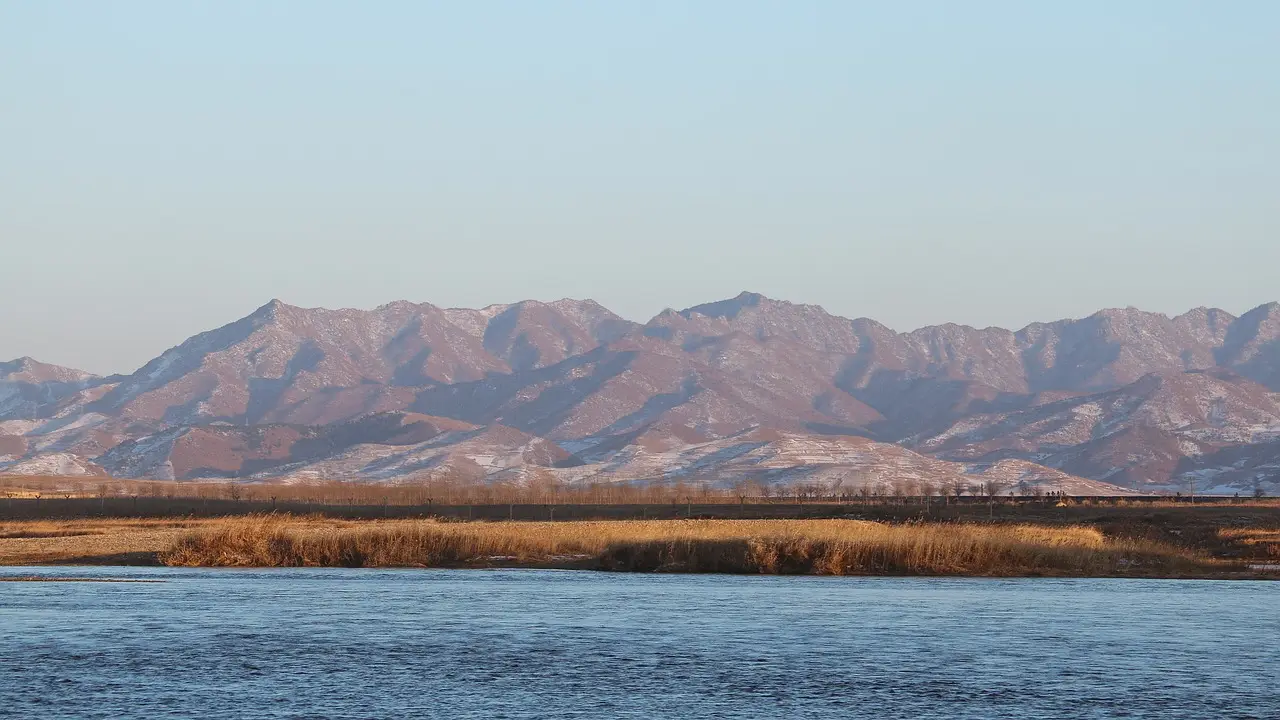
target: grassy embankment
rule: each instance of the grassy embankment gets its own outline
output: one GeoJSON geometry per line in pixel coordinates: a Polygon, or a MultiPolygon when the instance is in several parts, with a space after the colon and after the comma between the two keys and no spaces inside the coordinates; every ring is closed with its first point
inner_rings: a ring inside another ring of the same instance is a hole
{"type": "Polygon", "coordinates": [[[1280,531],[1263,528],[1231,528],[1218,531],[1218,538],[1234,557],[1215,557],[1201,549],[1140,537],[1116,537],[1091,526],[957,523],[887,523],[852,520],[739,520],[449,523],[426,520],[348,521],[323,518],[272,515],[204,520],[176,521],[116,520],[6,523],[0,526],[0,564],[79,562],[159,562],[179,566],[552,567],[630,571],[884,575],[1239,577],[1259,558],[1280,557],[1280,531]]]}

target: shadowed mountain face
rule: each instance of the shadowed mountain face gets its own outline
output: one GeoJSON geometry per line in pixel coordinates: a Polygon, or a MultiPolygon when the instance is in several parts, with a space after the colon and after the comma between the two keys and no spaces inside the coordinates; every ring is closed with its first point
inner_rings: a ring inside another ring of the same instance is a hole
{"type": "Polygon", "coordinates": [[[80,404],[104,392],[116,378],[103,378],[77,370],[43,363],[24,357],[10,362],[0,362],[0,420],[12,418],[45,418],[67,410],[75,412],[80,404]]]}
{"type": "Polygon", "coordinates": [[[1200,308],[1173,318],[1134,309],[1103,310],[1086,318],[1034,324],[1017,331],[946,324],[900,334],[872,320],[836,317],[819,308],[745,293],[734,298],[660,314],[644,325],[625,321],[593,301],[524,302],[475,310],[396,302],[371,310],[304,309],[273,301],[243,319],[191,338],[126,377],[102,378],[25,359],[0,364],[0,472],[66,468],[143,477],[358,477],[399,482],[435,472],[514,481],[549,472],[563,480],[604,479],[861,483],[960,478],[1017,468],[1022,483],[1101,489],[1104,482],[1143,491],[1196,488],[1235,492],[1280,491],[1280,304],[1265,305],[1236,318],[1221,310],[1200,308]]]}

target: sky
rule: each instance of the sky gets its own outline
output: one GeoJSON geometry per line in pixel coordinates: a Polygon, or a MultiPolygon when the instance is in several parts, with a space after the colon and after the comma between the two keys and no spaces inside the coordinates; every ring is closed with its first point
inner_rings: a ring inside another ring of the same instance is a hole
{"type": "Polygon", "coordinates": [[[1205,304],[1237,313],[1280,297],[1280,2],[1138,2],[587,2],[81,2],[0,0],[0,360],[23,355],[101,373],[129,372],[196,332],[226,324],[274,298],[302,306],[370,308],[397,299],[470,307],[528,299],[593,298],[631,320],[752,291],[907,330],[944,321],[1012,327],[1127,305],[1172,314],[1205,304]]]}

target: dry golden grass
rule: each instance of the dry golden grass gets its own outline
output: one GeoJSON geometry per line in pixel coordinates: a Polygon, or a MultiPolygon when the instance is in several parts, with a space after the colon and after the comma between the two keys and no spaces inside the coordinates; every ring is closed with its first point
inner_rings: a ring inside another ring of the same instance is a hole
{"type": "Polygon", "coordinates": [[[850,520],[738,520],[455,523],[426,520],[344,520],[314,516],[260,515],[213,519],[101,519],[0,522],[0,564],[163,562],[191,566],[263,566],[467,567],[478,566],[563,567],[632,571],[1009,576],[1031,575],[1212,577],[1234,575],[1247,562],[1280,555],[1280,529],[1256,528],[1216,530],[1222,548],[1236,548],[1234,561],[1210,558],[1201,552],[1159,541],[1111,538],[1093,526],[954,523],[885,523],[850,520]]]}
{"type": "Polygon", "coordinates": [[[1273,558],[1280,558],[1280,530],[1267,528],[1231,528],[1219,530],[1218,535],[1221,539],[1259,551],[1257,554],[1273,558]]]}
{"type": "Polygon", "coordinates": [[[159,558],[167,564],[189,566],[338,566],[359,567],[505,565],[584,567],[629,571],[1020,576],[1025,575],[1098,576],[1118,575],[1199,576],[1233,570],[1234,566],[1181,549],[1152,542],[1109,539],[1093,527],[1013,525],[933,524],[894,525],[852,520],[785,520],[623,521],[546,523],[442,523],[431,521],[341,522],[267,515],[211,522],[178,538],[159,558]]]}
{"type": "Polygon", "coordinates": [[[0,522],[0,565],[20,565],[54,563],[77,563],[144,562],[172,544],[177,538],[197,525],[199,521],[120,519],[90,519],[86,520],[58,521],[53,520],[0,522]]]}

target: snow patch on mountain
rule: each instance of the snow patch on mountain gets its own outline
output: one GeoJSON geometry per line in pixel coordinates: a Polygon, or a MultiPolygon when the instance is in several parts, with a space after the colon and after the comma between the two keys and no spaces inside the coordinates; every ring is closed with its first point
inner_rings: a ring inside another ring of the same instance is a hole
{"type": "Polygon", "coordinates": [[[0,474],[40,476],[103,476],[107,474],[103,468],[77,455],[66,453],[47,453],[24,459],[14,459],[7,462],[0,460],[0,474]]]}

